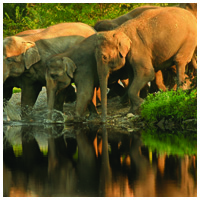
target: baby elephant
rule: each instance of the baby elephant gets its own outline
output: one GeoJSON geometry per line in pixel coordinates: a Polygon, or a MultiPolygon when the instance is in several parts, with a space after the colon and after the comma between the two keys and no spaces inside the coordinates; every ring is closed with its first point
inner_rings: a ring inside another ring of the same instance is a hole
{"type": "Polygon", "coordinates": [[[47,91],[47,99],[49,112],[48,119],[52,119],[52,112],[53,108],[55,108],[63,106],[63,98],[67,95],[62,91],[70,86],[71,86],[71,81],[75,83],[77,90],[77,98],[75,112],[75,120],[79,121],[83,113],[87,106],[88,106],[91,115],[89,116],[97,115],[97,111],[95,106],[92,102],[92,99],[95,87],[98,87],[98,77],[96,69],[96,63],[94,55],[94,47],[90,49],[90,46],[93,46],[94,35],[90,37],[75,45],[64,53],[53,56],[47,61],[46,79],[47,91]],[[54,100],[56,95],[56,101],[54,100]]]}
{"type": "Polygon", "coordinates": [[[76,66],[72,60],[67,57],[64,57],[58,60],[54,60],[54,57],[47,62],[46,78],[47,96],[47,100],[48,108],[50,112],[48,118],[51,119],[52,113],[52,111],[54,107],[59,109],[59,107],[64,105],[60,105],[60,102],[64,102],[64,98],[65,98],[63,90],[68,87],[72,87],[71,84],[71,79],[73,79],[73,75],[76,69],[76,66]],[[58,98],[54,98],[56,97],[55,96],[60,97],[58,98]],[[56,103],[55,101],[57,99],[56,103]]]}

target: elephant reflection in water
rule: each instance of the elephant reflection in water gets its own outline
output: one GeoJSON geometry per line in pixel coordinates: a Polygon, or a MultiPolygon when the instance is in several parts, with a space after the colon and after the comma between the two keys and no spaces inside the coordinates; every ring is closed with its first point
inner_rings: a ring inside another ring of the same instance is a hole
{"type": "Polygon", "coordinates": [[[142,142],[140,138],[137,134],[133,134],[131,138],[131,142],[130,153],[129,152],[130,158],[130,168],[131,168],[129,176],[129,183],[133,191],[135,197],[147,197],[152,196],[150,197],[156,196],[155,186],[156,184],[156,167],[150,163],[148,159],[141,153],[142,142]]]}
{"type": "MultiPolygon", "coordinates": [[[[118,143],[118,151],[116,150],[117,146],[113,143],[112,132],[103,125],[100,130],[99,127],[72,128],[67,132],[59,137],[48,139],[48,156],[44,156],[41,152],[38,144],[32,133],[37,131],[33,128],[23,128],[22,139],[22,156],[16,157],[13,151],[11,144],[4,148],[4,174],[6,178],[4,181],[4,196],[85,196],[174,196],[193,196],[197,195],[195,178],[191,175],[190,171],[196,171],[196,161],[191,157],[177,158],[174,156],[168,156],[159,154],[158,159],[153,158],[152,164],[145,154],[140,138],[136,133],[132,133],[123,139],[116,140],[115,135],[115,142],[118,143]],[[78,161],[73,156],[77,149],[78,146],[78,161]],[[118,154],[117,161],[113,158],[118,154]],[[125,151],[126,158],[122,159],[125,151]],[[122,148],[125,142],[126,149],[122,148]]],[[[50,127],[48,136],[53,135],[50,127]]],[[[4,142],[8,144],[5,137],[4,142]]],[[[118,137],[120,132],[116,132],[118,137]]]]}
{"type": "MultiPolygon", "coordinates": [[[[108,132],[104,124],[102,127],[102,136],[100,146],[101,144],[100,150],[101,148],[101,157],[100,174],[100,178],[99,183],[100,183],[99,187],[101,192],[99,194],[100,196],[113,197],[120,197],[118,196],[124,197],[128,197],[133,196],[133,192],[129,187],[128,181],[128,177],[126,174],[122,174],[121,171],[119,173],[118,169],[121,169],[119,165],[117,171],[112,169],[112,165],[109,158],[113,153],[116,149],[114,151],[113,146],[114,145],[110,143],[111,147],[111,154],[109,153],[108,142],[108,132]]],[[[119,161],[120,163],[120,155],[119,157],[117,156],[117,161],[115,160],[114,168],[116,168],[116,163],[117,165],[119,161]]],[[[119,152],[116,152],[117,155],[119,152]]],[[[112,130],[113,132],[112,128],[110,131],[112,130]]]]}
{"type": "Polygon", "coordinates": [[[166,196],[171,197],[169,196],[184,197],[193,197],[197,196],[197,184],[195,180],[197,178],[193,177],[193,172],[196,171],[196,157],[194,156],[188,157],[190,156],[186,155],[185,156],[181,158],[177,158],[176,156],[166,156],[166,154],[163,154],[158,156],[158,163],[157,161],[158,167],[157,181],[158,183],[156,189],[156,195],[159,196],[166,196]],[[170,180],[174,180],[173,182],[170,180]]]}

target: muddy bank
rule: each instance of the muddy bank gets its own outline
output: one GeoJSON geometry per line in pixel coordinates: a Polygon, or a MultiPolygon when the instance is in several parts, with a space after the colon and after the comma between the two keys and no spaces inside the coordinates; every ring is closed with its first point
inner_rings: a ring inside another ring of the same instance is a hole
{"type": "MultiPolygon", "coordinates": [[[[115,98],[108,99],[108,118],[107,122],[108,126],[114,126],[120,128],[126,128],[129,132],[135,130],[144,126],[143,122],[139,120],[139,116],[137,115],[127,114],[130,108],[128,105],[126,106],[121,105],[119,97],[113,97],[115,98]],[[133,122],[137,120],[137,125],[136,127],[136,123],[133,122]]],[[[36,113],[31,121],[32,122],[33,122],[41,117],[40,114],[43,113],[47,112],[47,104],[46,89],[44,86],[34,106],[32,113],[36,113]]],[[[19,112],[20,114],[21,98],[21,93],[15,93],[10,100],[9,103],[15,107],[18,113],[19,112]]],[[[65,103],[64,106],[64,115],[67,116],[73,116],[74,111],[75,107],[75,102],[71,103],[65,103]]],[[[86,121],[84,122],[91,123],[100,123],[101,108],[100,104],[97,108],[98,109],[99,117],[98,119],[88,120],[87,120],[89,116],[89,112],[87,109],[85,113],[86,117],[86,121]]]]}
{"type": "MultiPolygon", "coordinates": [[[[134,115],[128,112],[130,108],[130,105],[123,106],[120,102],[120,97],[115,97],[108,100],[108,110],[107,125],[108,127],[125,128],[130,132],[135,131],[142,128],[146,128],[150,126],[154,127],[158,127],[163,130],[182,129],[193,131],[197,130],[197,119],[189,119],[184,121],[180,124],[174,123],[174,120],[168,119],[162,119],[158,122],[152,122],[151,124],[147,124],[143,121],[139,115],[134,115]]],[[[47,113],[47,102],[46,89],[44,86],[34,106],[31,117],[29,118],[29,122],[43,122],[46,117],[47,113]]],[[[75,106],[75,102],[71,103],[64,103],[64,115],[65,121],[72,117],[74,114],[75,106]]],[[[16,110],[19,114],[21,109],[20,104],[21,106],[21,93],[14,93],[12,97],[9,102],[16,110]]],[[[99,117],[92,120],[88,120],[89,113],[87,109],[85,113],[86,119],[83,123],[94,123],[98,124],[101,123],[100,116],[101,114],[101,105],[97,106],[99,117]]],[[[57,120],[55,121],[63,120],[59,113],[56,113],[57,120]]]]}

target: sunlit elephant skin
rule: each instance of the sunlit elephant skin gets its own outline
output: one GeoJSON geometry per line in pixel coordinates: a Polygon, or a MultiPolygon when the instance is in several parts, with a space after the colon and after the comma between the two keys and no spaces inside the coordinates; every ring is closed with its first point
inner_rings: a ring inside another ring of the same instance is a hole
{"type": "Polygon", "coordinates": [[[131,11],[130,12],[119,17],[111,20],[105,20],[99,21],[95,24],[94,29],[97,31],[105,31],[112,30],[116,28],[125,22],[138,16],[145,11],[151,9],[157,9],[161,7],[153,6],[141,6],[143,7],[139,7],[131,11]]]}
{"type": "MultiPolygon", "coordinates": [[[[128,92],[131,103],[131,108],[129,112],[136,113],[143,100],[138,96],[139,92],[144,85],[155,78],[155,71],[176,65],[177,72],[178,86],[179,86],[183,83],[186,64],[190,62],[192,58],[197,45],[197,22],[195,17],[189,12],[184,9],[173,7],[159,9],[148,10],[138,17],[128,21],[113,31],[101,32],[97,33],[96,51],[97,69],[100,82],[102,109],[102,121],[106,123],[107,107],[107,97],[106,93],[107,89],[107,80],[109,72],[117,70],[124,66],[127,60],[130,64],[134,73],[134,77],[128,92]]],[[[184,85],[181,86],[184,90],[184,85]]]]}
{"type": "MultiPolygon", "coordinates": [[[[145,11],[151,9],[158,9],[162,7],[152,6],[142,6],[144,7],[139,7],[126,14],[119,17],[115,19],[109,20],[103,20],[96,23],[94,27],[96,31],[105,31],[112,30],[116,28],[127,21],[136,17],[143,13],[145,11]]],[[[174,83],[174,79],[173,74],[167,73],[166,74],[166,70],[162,71],[161,73],[160,69],[156,74],[155,79],[152,83],[151,85],[153,85],[149,90],[149,92],[155,92],[161,89],[161,90],[165,91],[168,89],[176,88],[176,85],[172,83],[174,83]],[[164,79],[168,80],[167,84],[166,81],[164,84],[164,79]]],[[[185,9],[189,11],[197,18],[197,4],[195,3],[180,3],[178,6],[185,9]]],[[[189,64],[190,68],[192,71],[196,71],[196,62],[195,57],[189,64]]],[[[141,94],[142,99],[143,98],[147,96],[147,91],[146,93],[144,89],[141,94]]],[[[112,89],[114,90],[119,88],[118,84],[114,84],[112,89]]],[[[190,84],[188,80],[188,89],[190,84]]],[[[124,98],[127,99],[127,97],[124,98]]]]}
{"type": "Polygon", "coordinates": [[[38,33],[46,29],[33,29],[31,30],[26,30],[16,34],[15,36],[20,36],[21,37],[30,35],[38,33]]]}
{"type": "Polygon", "coordinates": [[[179,5],[180,7],[185,9],[189,11],[197,18],[197,3],[180,3],[179,5]]]}
{"type": "MultiPolygon", "coordinates": [[[[4,48],[3,47],[4,54],[3,59],[3,79],[5,84],[6,79],[10,77],[15,77],[17,84],[22,90],[21,106],[27,105],[31,107],[33,106],[42,87],[46,85],[45,75],[46,69],[45,65],[46,61],[49,56],[61,53],[65,51],[76,43],[80,42],[85,38],[95,33],[95,30],[91,27],[85,24],[81,23],[62,23],[57,25],[52,26],[38,33],[26,36],[21,37],[15,36],[5,38],[3,42],[4,48]]],[[[4,83],[5,88],[6,90],[6,86],[4,83]]]]}

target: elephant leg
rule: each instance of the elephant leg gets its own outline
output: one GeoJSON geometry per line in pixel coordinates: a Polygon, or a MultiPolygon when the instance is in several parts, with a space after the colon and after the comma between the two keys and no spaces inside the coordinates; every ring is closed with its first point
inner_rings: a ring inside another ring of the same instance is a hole
{"type": "Polygon", "coordinates": [[[22,117],[25,117],[28,113],[30,108],[31,109],[32,109],[42,88],[42,86],[41,85],[36,83],[31,83],[33,84],[24,84],[21,91],[21,101],[22,113],[22,117]]]}
{"type": "Polygon", "coordinates": [[[164,84],[163,75],[161,70],[157,71],[155,74],[155,78],[156,84],[159,90],[160,88],[162,91],[166,91],[167,89],[165,85],[164,84]]]}
{"type": "Polygon", "coordinates": [[[88,82],[84,84],[86,85],[81,84],[83,85],[78,86],[77,91],[77,99],[75,109],[75,117],[80,119],[86,109],[89,103],[90,103],[89,108],[91,113],[90,114],[94,112],[94,113],[96,112],[97,114],[96,108],[93,103],[91,105],[93,95],[94,93],[94,88],[90,82],[91,81],[86,81],[88,82]]]}
{"type": "Polygon", "coordinates": [[[140,96],[142,99],[146,98],[149,92],[149,86],[150,85],[146,84],[145,85],[140,91],[140,96]]]}
{"type": "Polygon", "coordinates": [[[177,63],[176,64],[177,78],[178,82],[177,85],[177,89],[180,88],[184,89],[183,90],[187,89],[187,87],[185,83],[184,85],[185,73],[185,68],[186,64],[184,63],[179,63],[181,62],[177,63]]]}
{"type": "MultiPolygon", "coordinates": [[[[98,87],[97,91],[96,89],[96,93],[97,101],[96,99],[97,102],[96,103],[100,102],[99,103],[101,102],[101,94],[100,87],[98,87]]],[[[97,105],[96,104],[96,106],[97,106],[97,105]]]]}
{"type": "Polygon", "coordinates": [[[63,112],[63,105],[66,98],[67,95],[68,97],[68,92],[69,94],[71,89],[67,87],[66,88],[59,90],[56,94],[55,98],[54,109],[58,110],[62,112],[63,112]]]}
{"type": "Polygon", "coordinates": [[[125,83],[127,84],[127,85],[125,89],[125,93],[124,94],[120,99],[120,103],[124,105],[130,104],[129,103],[130,101],[128,93],[129,88],[133,80],[133,75],[134,77],[132,69],[130,67],[128,70],[128,80],[127,78],[125,83]]]}
{"type": "Polygon", "coordinates": [[[187,68],[187,74],[192,78],[197,75],[197,62],[195,56],[193,56],[192,60],[188,63],[187,68]]]}
{"type": "Polygon", "coordinates": [[[137,66],[136,70],[134,73],[134,78],[128,90],[128,94],[131,102],[131,108],[129,112],[134,113],[136,113],[139,107],[143,101],[143,99],[139,97],[140,90],[145,86],[148,82],[153,80],[155,76],[155,72],[153,66],[151,68],[151,64],[146,63],[146,65],[143,65],[137,66]],[[144,67],[147,66],[149,67],[144,67]]]}
{"type": "Polygon", "coordinates": [[[70,102],[74,102],[76,99],[76,94],[75,89],[71,84],[66,88],[66,92],[65,101],[66,103],[70,102]]]}

